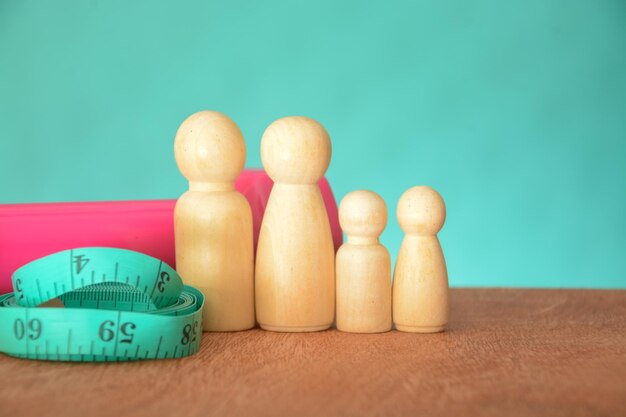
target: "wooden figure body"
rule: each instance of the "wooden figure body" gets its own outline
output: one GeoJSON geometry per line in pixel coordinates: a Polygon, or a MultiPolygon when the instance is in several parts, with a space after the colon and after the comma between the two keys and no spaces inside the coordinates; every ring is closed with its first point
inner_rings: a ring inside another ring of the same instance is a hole
{"type": "Polygon", "coordinates": [[[360,190],[349,193],[342,200],[339,209],[340,224],[347,237],[347,242],[342,245],[336,254],[336,326],[340,331],[359,333],[377,333],[389,331],[392,325],[391,290],[391,273],[390,256],[387,250],[378,240],[386,225],[387,219],[387,209],[384,200],[374,192],[360,190]]]}
{"type": "Polygon", "coordinates": [[[397,329],[406,332],[429,333],[444,331],[449,319],[448,292],[448,278],[444,255],[437,236],[445,221],[446,211],[444,202],[440,195],[430,187],[418,186],[407,190],[400,198],[397,209],[397,216],[399,223],[405,234],[396,263],[393,285],[393,320],[397,329]]]}
{"type": "Polygon", "coordinates": [[[334,249],[328,217],[317,182],[324,174],[330,162],[331,154],[331,143],[328,134],[322,125],[311,119],[303,117],[285,117],[274,122],[266,129],[261,142],[261,156],[264,167],[274,182],[261,227],[257,249],[255,290],[257,320],[263,329],[275,331],[292,332],[320,331],[330,327],[334,317],[335,290],[334,249]]]}
{"type": "Polygon", "coordinates": [[[180,170],[189,181],[189,190],[178,199],[174,214],[176,257],[176,267],[184,282],[197,288],[204,294],[203,327],[204,331],[234,331],[252,328],[255,324],[254,301],[254,266],[252,213],[248,202],[244,196],[234,189],[234,181],[244,168],[246,151],[244,139],[237,125],[226,116],[218,112],[202,111],[191,116],[182,123],[176,135],[175,144],[175,157],[180,170]]]}

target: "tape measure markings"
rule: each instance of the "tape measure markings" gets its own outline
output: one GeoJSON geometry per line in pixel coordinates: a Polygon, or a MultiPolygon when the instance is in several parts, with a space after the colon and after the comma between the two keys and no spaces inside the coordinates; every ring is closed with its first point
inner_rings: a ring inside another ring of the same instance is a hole
{"type": "Polygon", "coordinates": [[[204,299],[201,293],[193,287],[183,286],[181,278],[171,267],[155,258],[127,250],[110,248],[80,248],[51,255],[28,264],[17,270],[13,276],[14,292],[0,296],[0,327],[10,335],[0,338],[0,350],[12,356],[37,359],[83,361],[108,361],[150,358],[183,357],[198,351],[202,331],[201,312],[204,299]],[[57,297],[65,304],[65,308],[46,307],[32,308],[57,297]]]}

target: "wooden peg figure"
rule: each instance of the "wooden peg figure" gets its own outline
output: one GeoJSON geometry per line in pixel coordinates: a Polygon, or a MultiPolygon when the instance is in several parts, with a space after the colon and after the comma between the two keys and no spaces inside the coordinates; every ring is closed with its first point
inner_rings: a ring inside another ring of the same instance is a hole
{"type": "Polygon", "coordinates": [[[393,321],[398,330],[407,332],[430,333],[444,331],[449,319],[448,292],[448,278],[444,255],[437,236],[445,221],[446,211],[444,201],[437,191],[427,186],[417,186],[406,191],[400,198],[397,208],[397,217],[400,225],[405,234],[395,266],[393,286],[393,321]]]}
{"type": "Polygon", "coordinates": [[[390,331],[392,324],[391,289],[391,271],[390,256],[387,250],[378,240],[387,223],[387,208],[383,199],[373,191],[352,191],[344,197],[339,206],[339,221],[347,237],[347,242],[342,245],[336,254],[336,326],[340,331],[359,333],[377,333],[390,331]]]}
{"type": "Polygon", "coordinates": [[[202,111],[192,115],[183,122],[177,132],[175,140],[175,158],[181,172],[189,181],[189,190],[178,199],[174,212],[176,267],[184,282],[197,288],[204,294],[203,327],[204,331],[234,331],[252,328],[255,324],[254,301],[254,269],[252,213],[248,202],[245,197],[234,189],[234,181],[244,168],[246,148],[243,136],[237,125],[225,115],[214,111],[202,111]]]}
{"type": "Polygon", "coordinates": [[[328,134],[320,123],[305,117],[286,117],[273,122],[264,132],[261,143],[261,158],[265,169],[274,182],[262,223],[257,247],[255,288],[257,319],[262,329],[285,332],[321,331],[330,327],[334,319],[335,293],[334,249],[329,220],[318,184],[329,165],[331,156],[331,142],[328,134]]]}

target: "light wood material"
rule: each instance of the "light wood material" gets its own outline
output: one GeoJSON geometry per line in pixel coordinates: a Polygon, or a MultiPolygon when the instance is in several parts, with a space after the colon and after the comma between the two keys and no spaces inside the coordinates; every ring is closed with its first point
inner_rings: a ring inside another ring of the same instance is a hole
{"type": "Polygon", "coordinates": [[[274,122],[266,129],[261,142],[261,156],[264,167],[274,182],[260,231],[256,257],[256,306],[257,320],[263,329],[276,331],[293,332],[317,331],[327,329],[333,323],[335,295],[334,249],[328,217],[317,182],[325,173],[331,158],[331,143],[328,134],[322,125],[311,119],[303,117],[285,117],[274,122]]]}
{"type": "Polygon", "coordinates": [[[444,201],[436,191],[427,186],[417,186],[406,191],[400,198],[397,208],[397,217],[400,225],[405,234],[394,269],[393,294],[393,319],[396,329],[407,332],[428,333],[444,331],[449,319],[448,292],[448,278],[444,256],[437,235],[445,222],[446,213],[444,201]]]}
{"type": "Polygon", "coordinates": [[[168,416],[202,417],[219,416],[315,416],[457,416],[524,416],[533,417],[626,416],[626,291],[487,289],[454,289],[450,290],[451,318],[448,331],[436,334],[413,334],[394,331],[380,334],[354,334],[334,331],[300,334],[275,333],[258,330],[230,333],[205,333],[199,354],[186,359],[110,364],[51,363],[14,359],[0,354],[0,401],[3,415],[14,417],[90,416],[143,417],[168,416]]]}
{"type": "Polygon", "coordinates": [[[234,331],[252,328],[255,324],[254,301],[254,266],[252,213],[248,202],[244,196],[234,189],[234,181],[244,168],[246,152],[245,142],[240,130],[232,120],[219,112],[203,111],[191,116],[185,120],[178,130],[175,141],[175,157],[180,170],[189,181],[189,191],[183,194],[177,202],[174,215],[176,258],[177,269],[186,284],[192,285],[201,290],[206,298],[203,313],[203,327],[205,331],[234,331]]]}
{"type": "Polygon", "coordinates": [[[387,250],[378,240],[386,225],[388,216],[386,204],[382,198],[371,191],[360,190],[349,193],[342,199],[339,209],[339,222],[347,237],[347,242],[342,245],[336,254],[336,327],[342,331],[360,333],[376,333],[390,331],[392,322],[391,312],[391,275],[390,256],[387,250]]]}

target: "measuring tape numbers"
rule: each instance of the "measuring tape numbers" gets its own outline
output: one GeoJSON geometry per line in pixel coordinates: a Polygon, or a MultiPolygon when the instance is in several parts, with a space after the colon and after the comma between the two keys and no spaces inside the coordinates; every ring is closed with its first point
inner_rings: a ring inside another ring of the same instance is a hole
{"type": "Polygon", "coordinates": [[[120,361],[140,359],[180,358],[198,352],[202,333],[202,310],[204,298],[201,292],[192,287],[183,285],[182,280],[176,271],[158,259],[130,250],[99,247],[89,247],[63,251],[38,259],[17,269],[12,276],[14,292],[0,296],[0,351],[14,357],[44,360],[77,361],[120,361]],[[66,307],[36,307],[56,298],[66,307]]]}

